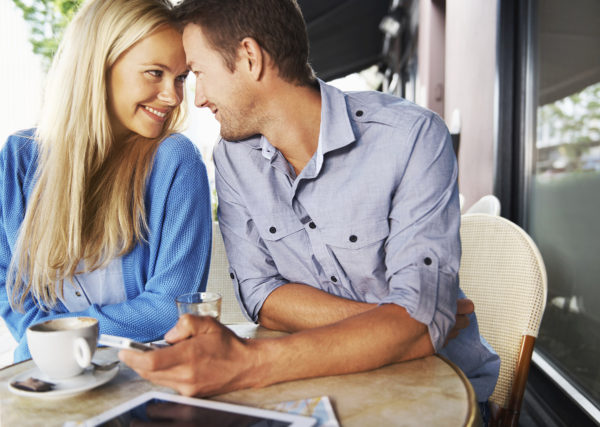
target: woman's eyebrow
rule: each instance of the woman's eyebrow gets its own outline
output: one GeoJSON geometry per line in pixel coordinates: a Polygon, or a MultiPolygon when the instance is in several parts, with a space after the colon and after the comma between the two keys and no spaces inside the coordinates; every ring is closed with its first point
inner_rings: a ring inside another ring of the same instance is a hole
{"type": "MultiPolygon", "coordinates": [[[[170,67],[164,64],[155,62],[149,62],[147,63],[143,63],[142,66],[147,67],[145,66],[152,67],[156,67],[162,69],[166,71],[175,73],[170,67]]],[[[176,74],[181,74],[186,73],[190,70],[187,68],[185,68],[178,73],[176,74]]]]}
{"type": "Polygon", "coordinates": [[[158,67],[164,69],[168,71],[171,71],[169,66],[159,63],[155,62],[147,62],[149,63],[144,63],[141,65],[146,66],[151,66],[158,67]]]}

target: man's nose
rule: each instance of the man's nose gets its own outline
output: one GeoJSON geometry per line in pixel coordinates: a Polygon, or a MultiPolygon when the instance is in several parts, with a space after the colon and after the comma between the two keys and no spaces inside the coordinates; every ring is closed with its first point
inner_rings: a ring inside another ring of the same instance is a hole
{"type": "Polygon", "coordinates": [[[202,85],[197,82],[196,81],[195,98],[195,105],[200,108],[206,106],[208,100],[205,96],[201,86],[202,85]]]}

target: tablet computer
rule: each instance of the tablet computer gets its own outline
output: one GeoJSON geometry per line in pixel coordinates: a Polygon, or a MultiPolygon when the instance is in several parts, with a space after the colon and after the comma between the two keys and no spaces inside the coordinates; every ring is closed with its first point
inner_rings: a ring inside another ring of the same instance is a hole
{"type": "Polygon", "coordinates": [[[179,395],[153,391],[145,393],[112,409],[87,420],[80,424],[87,427],[98,426],[108,427],[115,426],[159,425],[164,426],[211,426],[276,427],[307,427],[314,426],[316,422],[314,418],[239,405],[208,400],[186,397],[179,395]]]}

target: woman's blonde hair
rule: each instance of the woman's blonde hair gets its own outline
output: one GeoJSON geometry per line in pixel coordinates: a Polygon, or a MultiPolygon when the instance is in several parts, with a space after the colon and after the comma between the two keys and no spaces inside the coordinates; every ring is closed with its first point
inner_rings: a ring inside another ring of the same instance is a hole
{"type": "Polygon", "coordinates": [[[83,271],[92,271],[105,266],[114,258],[128,253],[148,233],[144,203],[145,185],[157,147],[162,139],[180,127],[185,115],[183,106],[174,109],[166,121],[161,135],[153,140],[136,135],[125,141],[115,141],[108,111],[107,79],[112,66],[125,51],[160,27],[167,25],[174,26],[171,5],[168,0],[90,0],[83,4],[68,27],[49,72],[40,121],[35,137],[39,149],[37,181],[30,197],[13,258],[8,283],[12,284],[11,301],[20,310],[28,293],[43,310],[56,305],[57,291],[62,294],[64,281],[83,271]],[[82,260],[84,267],[77,267],[82,260]]]}

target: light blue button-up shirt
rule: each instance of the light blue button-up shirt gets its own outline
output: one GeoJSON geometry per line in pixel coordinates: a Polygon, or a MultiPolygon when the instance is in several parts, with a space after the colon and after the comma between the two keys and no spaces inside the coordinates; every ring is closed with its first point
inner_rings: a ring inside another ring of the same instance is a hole
{"type": "Polygon", "coordinates": [[[485,402],[494,389],[499,369],[499,358],[480,336],[475,315],[471,316],[471,324],[444,347],[446,336],[454,324],[457,298],[465,296],[458,288],[458,274],[461,251],[459,234],[460,218],[457,184],[457,163],[446,126],[438,116],[405,100],[377,92],[344,93],[320,81],[322,104],[320,135],[316,152],[298,176],[282,154],[261,135],[238,142],[220,141],[214,152],[219,207],[218,212],[236,294],[249,318],[256,322],[263,303],[273,290],[286,283],[303,283],[344,298],[371,303],[393,303],[404,307],[413,318],[427,325],[435,350],[455,362],[471,380],[479,400],[485,402]]]}
{"type": "MultiPolygon", "coordinates": [[[[77,312],[82,311],[94,304],[101,306],[121,303],[127,300],[126,290],[123,278],[122,265],[122,258],[118,257],[113,259],[103,268],[88,272],[77,274],[73,281],[65,280],[61,294],[58,282],[57,284],[57,296],[69,312],[77,312]]],[[[85,264],[81,260],[78,266],[78,270],[84,270],[85,264]]]]}

